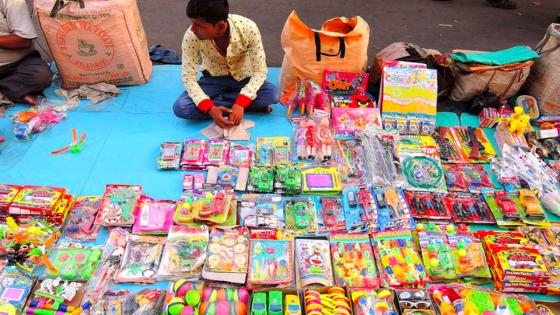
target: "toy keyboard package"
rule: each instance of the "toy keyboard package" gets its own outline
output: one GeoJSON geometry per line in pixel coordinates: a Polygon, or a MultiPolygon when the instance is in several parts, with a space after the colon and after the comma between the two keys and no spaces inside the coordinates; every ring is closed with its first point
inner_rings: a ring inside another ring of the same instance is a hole
{"type": "Polygon", "coordinates": [[[173,215],[175,212],[177,206],[176,201],[170,200],[157,200],[144,196],[142,196],[139,201],[139,205],[136,214],[135,222],[132,230],[134,233],[145,234],[167,234],[173,223],[173,215]]]}
{"type": "Polygon", "coordinates": [[[326,287],[334,285],[334,280],[330,252],[329,241],[325,239],[318,239],[296,238],[295,241],[296,285],[297,288],[303,288],[321,286],[326,287]]]}
{"type": "Polygon", "coordinates": [[[214,227],[210,234],[210,240],[208,245],[206,261],[203,267],[202,273],[203,279],[218,281],[223,281],[242,284],[245,283],[247,275],[249,247],[249,231],[246,227],[232,228],[222,228],[214,227]]]}
{"type": "Polygon", "coordinates": [[[17,194],[12,200],[8,209],[8,213],[14,215],[14,214],[21,215],[52,215],[56,210],[59,204],[63,199],[67,192],[66,189],[62,188],[45,186],[23,186],[17,194]]]}
{"type": "Polygon", "coordinates": [[[273,194],[243,194],[238,204],[239,221],[240,225],[252,228],[265,228],[280,229],[284,228],[285,222],[284,210],[281,196],[273,194]]]}
{"type": "Polygon", "coordinates": [[[158,274],[158,280],[176,280],[184,278],[189,279],[197,279],[200,277],[207,252],[207,247],[209,240],[208,228],[203,225],[200,227],[172,226],[169,232],[164,249],[158,274]]]}
{"type": "Polygon", "coordinates": [[[81,241],[95,241],[98,235],[101,227],[96,221],[98,214],[101,208],[102,196],[82,196],[77,198],[71,211],[64,229],[64,235],[72,240],[81,241]]]}
{"type": "Polygon", "coordinates": [[[137,185],[129,185],[107,184],[103,197],[101,211],[99,215],[99,221],[102,226],[132,226],[134,223],[135,215],[135,211],[138,205],[142,190],[141,186],[137,185]]]}
{"type": "Polygon", "coordinates": [[[346,286],[352,288],[379,288],[379,280],[372,248],[368,234],[334,233],[330,235],[330,245],[336,286],[346,286]]]}
{"type": "Polygon", "coordinates": [[[165,142],[160,145],[160,154],[157,161],[158,163],[158,168],[161,170],[176,170],[180,168],[181,156],[183,149],[183,143],[179,142],[165,142]]]}
{"type": "Polygon", "coordinates": [[[332,125],[337,135],[338,134],[346,134],[355,135],[368,129],[382,129],[381,118],[381,114],[379,108],[345,108],[335,107],[331,109],[332,125]]]}
{"type": "Polygon", "coordinates": [[[284,163],[290,161],[290,137],[263,137],[256,140],[256,163],[264,165],[274,165],[278,163],[284,163]]]}
{"type": "Polygon", "coordinates": [[[247,286],[251,288],[266,286],[291,286],[294,281],[293,235],[281,230],[252,230],[250,240],[249,270],[247,281],[247,286]]]}
{"type": "Polygon", "coordinates": [[[348,107],[351,102],[352,96],[356,95],[361,96],[365,96],[367,92],[367,87],[369,75],[366,73],[360,73],[344,72],[332,70],[325,70],[323,78],[322,87],[323,91],[329,94],[336,107],[348,107]]]}

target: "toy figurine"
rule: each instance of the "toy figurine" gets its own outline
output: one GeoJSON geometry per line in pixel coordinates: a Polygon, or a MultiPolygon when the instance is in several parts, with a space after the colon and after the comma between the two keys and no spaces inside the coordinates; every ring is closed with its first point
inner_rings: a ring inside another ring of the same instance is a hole
{"type": "Polygon", "coordinates": [[[519,106],[515,106],[517,107],[514,107],[514,112],[508,120],[508,127],[509,131],[513,133],[524,134],[528,126],[529,126],[530,116],[525,114],[523,108],[519,106]]]}
{"type": "Polygon", "coordinates": [[[305,138],[306,141],[305,146],[305,151],[308,159],[314,159],[316,154],[315,145],[315,121],[311,120],[306,121],[305,138]]]}
{"type": "Polygon", "coordinates": [[[319,127],[317,131],[317,139],[318,145],[320,152],[320,154],[323,160],[330,160],[332,156],[332,150],[334,142],[333,136],[331,132],[328,118],[322,117],[319,123],[319,127]]]}

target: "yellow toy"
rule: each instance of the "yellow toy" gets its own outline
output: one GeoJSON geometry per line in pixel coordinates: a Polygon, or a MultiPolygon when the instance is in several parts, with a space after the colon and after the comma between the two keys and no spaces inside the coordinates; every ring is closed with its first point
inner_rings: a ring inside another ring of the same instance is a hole
{"type": "Polygon", "coordinates": [[[524,134],[529,127],[530,116],[525,114],[523,108],[517,105],[514,109],[514,114],[507,120],[508,130],[513,133],[524,134]]]}

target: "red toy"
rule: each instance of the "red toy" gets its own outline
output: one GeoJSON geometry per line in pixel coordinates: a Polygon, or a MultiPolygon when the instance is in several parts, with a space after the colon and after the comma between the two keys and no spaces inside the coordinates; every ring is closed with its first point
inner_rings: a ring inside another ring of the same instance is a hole
{"type": "Polygon", "coordinates": [[[514,202],[513,201],[509,196],[507,192],[503,191],[498,191],[496,192],[495,193],[495,199],[497,204],[500,208],[503,215],[506,219],[520,219],[520,216],[518,212],[514,202]]]}

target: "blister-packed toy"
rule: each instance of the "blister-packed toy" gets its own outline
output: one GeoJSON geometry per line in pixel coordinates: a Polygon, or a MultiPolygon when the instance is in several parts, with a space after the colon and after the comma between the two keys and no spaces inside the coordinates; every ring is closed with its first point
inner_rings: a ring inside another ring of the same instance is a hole
{"type": "Polygon", "coordinates": [[[250,146],[236,145],[232,145],[230,149],[229,156],[229,164],[236,167],[243,167],[248,168],[251,166],[253,159],[253,150],[250,146]]]}
{"type": "Polygon", "coordinates": [[[65,280],[90,280],[101,259],[102,253],[101,249],[95,248],[83,247],[72,245],[60,245],[49,254],[49,262],[45,262],[46,267],[46,276],[50,278],[55,278],[60,277],[65,280]]]}
{"type": "Polygon", "coordinates": [[[454,260],[451,252],[451,248],[440,226],[433,224],[428,224],[427,228],[418,231],[418,237],[424,265],[428,274],[433,281],[442,281],[455,279],[457,276],[455,272],[454,260]]]}
{"type": "Polygon", "coordinates": [[[209,239],[208,228],[203,225],[199,228],[180,226],[172,226],[169,232],[165,245],[158,274],[158,279],[199,278],[201,274],[203,265],[206,258],[207,247],[209,239]]]}
{"type": "Polygon", "coordinates": [[[220,281],[224,281],[241,284],[245,282],[247,272],[249,248],[249,233],[248,229],[244,227],[223,229],[215,227],[210,234],[210,238],[207,250],[206,262],[204,264],[202,274],[203,278],[210,280],[220,281]]]}
{"type": "Polygon", "coordinates": [[[276,193],[284,195],[297,195],[301,193],[302,189],[302,180],[301,165],[296,163],[284,163],[280,164],[277,164],[274,169],[274,189],[276,193]]]}
{"type": "Polygon", "coordinates": [[[492,194],[484,194],[485,198],[488,205],[492,211],[493,215],[496,219],[497,224],[501,226],[509,226],[524,225],[522,220],[524,216],[521,206],[518,199],[505,191],[497,191],[492,194]]]}
{"type": "Polygon", "coordinates": [[[195,139],[185,140],[183,154],[180,164],[180,168],[184,170],[200,170],[204,169],[204,154],[206,150],[207,142],[206,140],[195,139]]]}
{"type": "Polygon", "coordinates": [[[319,233],[335,232],[346,231],[346,222],[345,218],[342,198],[338,197],[320,197],[318,205],[316,203],[317,210],[317,214],[319,229],[319,233]]]}
{"type": "Polygon", "coordinates": [[[447,240],[450,246],[456,273],[458,277],[470,277],[476,280],[486,281],[492,277],[487,262],[482,243],[478,238],[471,234],[466,225],[460,225],[457,229],[447,230],[447,240]]]}
{"type": "Polygon", "coordinates": [[[330,235],[330,245],[336,285],[342,286],[346,286],[354,288],[375,288],[379,287],[379,280],[372,248],[369,235],[365,234],[334,233],[330,235]]]}
{"type": "Polygon", "coordinates": [[[265,137],[256,139],[256,163],[264,165],[274,165],[278,163],[290,162],[290,137],[265,137]]]}
{"type": "Polygon", "coordinates": [[[218,139],[212,139],[207,142],[204,149],[204,153],[203,158],[204,156],[203,164],[205,167],[212,166],[217,166],[227,164],[229,160],[229,153],[231,144],[229,141],[218,139]]]}
{"type": "Polygon", "coordinates": [[[523,221],[528,224],[541,226],[546,227],[551,225],[547,218],[542,205],[535,192],[531,190],[527,189],[523,189],[518,192],[517,200],[518,199],[521,206],[522,211],[524,212],[524,216],[523,221]]]}
{"type": "Polygon", "coordinates": [[[184,174],[183,177],[182,184],[182,191],[184,194],[191,195],[195,194],[200,195],[202,192],[203,186],[205,182],[205,178],[203,174],[184,174]]]}
{"type": "MultiPolygon", "coordinates": [[[[377,214],[376,225],[373,227],[378,231],[404,229],[415,229],[415,224],[411,215],[409,206],[402,190],[393,188],[386,188],[384,189],[373,189],[373,197],[375,212],[377,214]]],[[[364,195],[366,200],[361,200],[358,194],[358,203],[365,203],[369,202],[367,195],[364,195]]]]}
{"type": "Polygon", "coordinates": [[[392,290],[387,288],[377,289],[378,290],[373,289],[351,290],[350,292],[353,304],[353,310],[355,315],[368,315],[373,314],[378,315],[383,315],[398,314],[398,308],[394,302],[394,294],[392,290]]]}
{"type": "Polygon", "coordinates": [[[294,259],[293,236],[281,230],[253,230],[251,233],[250,243],[249,268],[247,283],[248,287],[256,287],[268,285],[279,285],[287,286],[292,284],[294,280],[294,259]]]}
{"type": "Polygon", "coordinates": [[[5,270],[0,275],[0,296],[2,301],[7,304],[2,304],[1,309],[3,311],[7,314],[22,314],[26,302],[34,287],[36,279],[35,277],[26,275],[17,271],[5,270]]]}
{"type": "Polygon", "coordinates": [[[121,282],[150,283],[155,283],[165,242],[165,237],[155,236],[128,235],[126,249],[121,261],[120,267],[115,276],[115,282],[121,282]]]}
{"type": "Polygon", "coordinates": [[[272,193],[274,189],[274,169],[272,166],[262,165],[255,165],[257,164],[251,166],[249,173],[249,176],[247,184],[247,191],[251,192],[266,193],[272,193]]]}
{"type": "Polygon", "coordinates": [[[73,240],[82,241],[92,241],[96,239],[99,233],[101,226],[96,221],[97,215],[101,208],[102,196],[82,196],[77,198],[71,211],[64,229],[65,236],[73,240]]]}
{"type": "Polygon", "coordinates": [[[409,190],[439,192],[446,192],[447,190],[443,169],[441,165],[439,156],[435,144],[431,143],[425,143],[425,139],[417,137],[410,138],[405,142],[401,141],[400,145],[397,148],[399,158],[405,183],[404,187],[409,190]]]}
{"type": "Polygon", "coordinates": [[[346,222],[346,230],[350,232],[367,232],[377,226],[377,216],[376,209],[371,192],[368,188],[364,187],[362,188],[350,187],[344,190],[342,199],[343,203],[344,215],[346,222]],[[358,198],[360,194],[361,198],[358,198]]]}
{"type": "Polygon", "coordinates": [[[445,207],[444,198],[445,194],[439,193],[418,192],[412,191],[405,191],[405,195],[412,215],[415,219],[426,220],[451,221],[452,215],[450,211],[445,207]]]}
{"type": "Polygon", "coordinates": [[[425,315],[435,315],[435,307],[432,302],[428,293],[425,289],[403,289],[399,290],[394,290],[395,294],[397,303],[403,315],[409,315],[419,314],[418,313],[425,315]]]}
{"type": "Polygon", "coordinates": [[[138,210],[137,208],[135,222],[132,230],[134,233],[149,234],[167,234],[173,222],[173,215],[175,212],[177,204],[172,200],[157,200],[144,196],[142,196],[139,201],[138,210]]]}
{"type": "Polygon", "coordinates": [[[484,133],[483,129],[470,127],[463,127],[456,126],[452,127],[438,127],[438,133],[444,141],[450,145],[451,152],[450,157],[448,160],[449,163],[488,163],[491,157],[496,155],[496,152],[492,145],[484,133]]]}
{"type": "Polygon", "coordinates": [[[369,130],[363,134],[362,143],[364,150],[367,169],[371,178],[371,184],[375,186],[387,187],[398,186],[402,185],[402,179],[400,175],[400,172],[395,163],[397,156],[395,151],[398,144],[398,135],[382,133],[374,130],[369,130]]]}
{"type": "Polygon", "coordinates": [[[348,139],[337,139],[337,148],[335,156],[339,164],[339,169],[341,177],[342,186],[366,186],[371,178],[368,172],[364,149],[361,140],[354,138],[350,138],[348,139]]]}
{"type": "Polygon", "coordinates": [[[9,206],[8,211],[9,214],[24,215],[52,215],[56,210],[58,205],[63,199],[67,192],[64,188],[44,186],[31,186],[27,185],[22,187],[12,200],[9,206]]]}
{"type": "Polygon", "coordinates": [[[332,166],[310,166],[302,169],[302,191],[303,193],[324,195],[337,194],[342,190],[339,173],[337,168],[332,166]]]}
{"type": "Polygon", "coordinates": [[[181,156],[183,149],[183,143],[179,142],[166,142],[160,145],[160,154],[157,160],[159,170],[176,170],[180,168],[181,156]]]}
{"type": "Polygon", "coordinates": [[[104,226],[132,226],[134,222],[136,209],[141,195],[142,190],[141,186],[135,185],[121,185],[112,184],[107,185],[103,196],[102,207],[99,217],[100,224],[104,226]]]}
{"type": "Polygon", "coordinates": [[[317,233],[318,229],[316,209],[314,200],[312,198],[302,197],[295,197],[285,201],[284,204],[286,223],[286,229],[293,231],[297,234],[317,233]]]}
{"type": "Polygon", "coordinates": [[[208,166],[208,173],[206,183],[209,185],[214,185],[222,188],[228,191],[244,191],[246,187],[248,179],[249,172],[249,168],[244,168],[236,167],[228,165],[222,165],[218,166],[208,166]]]}
{"type": "Polygon", "coordinates": [[[239,224],[250,228],[263,228],[265,227],[275,229],[284,228],[285,223],[284,210],[281,196],[272,194],[243,194],[238,206],[239,220],[239,224]]]}
{"type": "Polygon", "coordinates": [[[448,193],[443,200],[447,210],[452,213],[453,221],[456,223],[482,223],[491,224],[496,222],[493,215],[483,196],[479,194],[475,194],[456,192],[458,193],[448,193]]]}

